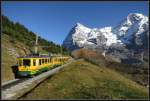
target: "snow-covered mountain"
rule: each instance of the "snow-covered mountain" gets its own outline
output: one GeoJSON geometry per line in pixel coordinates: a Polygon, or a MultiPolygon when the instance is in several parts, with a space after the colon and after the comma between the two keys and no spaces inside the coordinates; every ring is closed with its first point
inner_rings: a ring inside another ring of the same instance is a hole
{"type": "Polygon", "coordinates": [[[117,39],[117,35],[112,33],[111,31],[112,31],[111,27],[107,27],[99,29],[95,28],[93,29],[89,29],[91,28],[86,27],[83,25],[79,23],[77,23],[72,29],[69,34],[66,38],[63,43],[64,46],[68,48],[68,49],[73,50],[77,48],[78,47],[79,48],[84,47],[86,45],[97,45],[98,43],[97,38],[101,36],[105,39],[106,37],[106,41],[101,43],[105,44],[106,46],[110,46],[113,43],[121,42],[121,41],[117,39]],[[77,47],[73,47],[74,48],[72,49],[72,46],[75,46],[76,45],[77,47]]]}
{"type": "Polygon", "coordinates": [[[122,54],[124,54],[121,56],[126,57],[130,56],[132,55],[127,52],[135,51],[133,53],[136,51],[137,52],[141,51],[143,49],[148,49],[148,45],[149,29],[149,24],[148,17],[142,14],[136,13],[131,13],[115,27],[114,28],[110,27],[106,27],[98,29],[99,28],[89,28],[79,23],[76,24],[71,30],[66,38],[63,43],[63,46],[69,49],[70,50],[72,50],[84,47],[92,47],[100,49],[102,51],[106,52],[110,54],[114,53],[114,51],[117,51],[115,55],[122,54]],[[125,52],[125,49],[127,51],[125,52]]]}
{"type": "Polygon", "coordinates": [[[141,14],[135,13],[131,13],[133,14],[129,14],[126,19],[121,22],[118,26],[113,29],[113,33],[117,35],[118,37],[122,42],[127,44],[130,43],[130,39],[131,41],[133,36],[137,37],[139,36],[141,36],[139,35],[147,31],[149,26],[148,17],[141,14]]]}

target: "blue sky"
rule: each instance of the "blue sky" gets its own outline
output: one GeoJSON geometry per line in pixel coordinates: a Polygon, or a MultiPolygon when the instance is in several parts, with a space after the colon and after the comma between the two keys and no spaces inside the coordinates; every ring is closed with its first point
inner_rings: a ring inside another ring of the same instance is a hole
{"type": "Polygon", "coordinates": [[[16,1],[9,2],[11,1],[9,1],[2,2],[2,13],[6,16],[11,20],[15,22],[19,22],[25,26],[25,27],[34,32],[37,33],[42,37],[47,40],[52,41],[58,44],[62,44],[63,41],[68,34],[72,27],[78,22],[90,28],[99,28],[107,26],[111,26],[113,27],[122,20],[130,13],[141,13],[148,16],[148,2],[144,1],[138,1],[140,2],[135,1],[133,2],[129,1],[123,2],[116,2],[112,1],[106,2],[77,2],[62,2],[34,1],[26,1],[22,2],[16,1]]]}

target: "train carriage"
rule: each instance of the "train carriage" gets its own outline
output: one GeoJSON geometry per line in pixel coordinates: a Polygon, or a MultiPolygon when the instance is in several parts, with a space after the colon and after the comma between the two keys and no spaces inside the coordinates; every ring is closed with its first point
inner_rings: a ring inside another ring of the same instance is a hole
{"type": "Polygon", "coordinates": [[[46,71],[57,66],[64,64],[69,58],[70,57],[64,56],[50,56],[52,57],[48,56],[27,56],[23,57],[19,57],[18,60],[18,75],[21,76],[32,76],[36,74],[40,73],[44,71],[46,71]]]}

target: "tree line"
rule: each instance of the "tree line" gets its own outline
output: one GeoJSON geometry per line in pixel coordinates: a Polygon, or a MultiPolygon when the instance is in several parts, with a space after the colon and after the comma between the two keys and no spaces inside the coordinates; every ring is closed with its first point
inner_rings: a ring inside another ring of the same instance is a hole
{"type": "MultiPolygon", "coordinates": [[[[12,41],[15,41],[16,40],[25,44],[30,47],[33,47],[35,45],[36,35],[35,33],[29,30],[23,25],[18,22],[14,23],[14,22],[8,19],[9,18],[3,15],[2,16],[2,33],[5,34],[9,35],[10,36],[12,41]]],[[[41,46],[46,46],[48,47],[43,47],[42,49],[48,52],[57,54],[62,52],[62,54],[67,55],[71,53],[67,50],[67,49],[60,45],[53,43],[55,42],[45,40],[45,39],[39,36],[38,39],[38,45],[41,46]]]]}

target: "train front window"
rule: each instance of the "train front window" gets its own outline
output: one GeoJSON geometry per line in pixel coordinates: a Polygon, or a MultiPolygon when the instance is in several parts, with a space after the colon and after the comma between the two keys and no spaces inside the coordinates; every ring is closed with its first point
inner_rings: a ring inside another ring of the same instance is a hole
{"type": "Polygon", "coordinates": [[[42,59],[42,64],[44,64],[44,59],[42,59]]]}
{"type": "Polygon", "coordinates": [[[19,60],[19,66],[22,66],[22,60],[19,60]]]}
{"type": "Polygon", "coordinates": [[[40,58],[39,63],[40,66],[42,64],[42,60],[40,58]]]}
{"type": "Polygon", "coordinates": [[[45,63],[47,63],[47,59],[45,59],[45,63]]]}
{"type": "Polygon", "coordinates": [[[36,66],[36,61],[37,60],[33,59],[33,66],[36,66]]]}
{"type": "Polygon", "coordinates": [[[30,59],[24,59],[23,61],[23,65],[26,66],[30,66],[30,59]]]}

